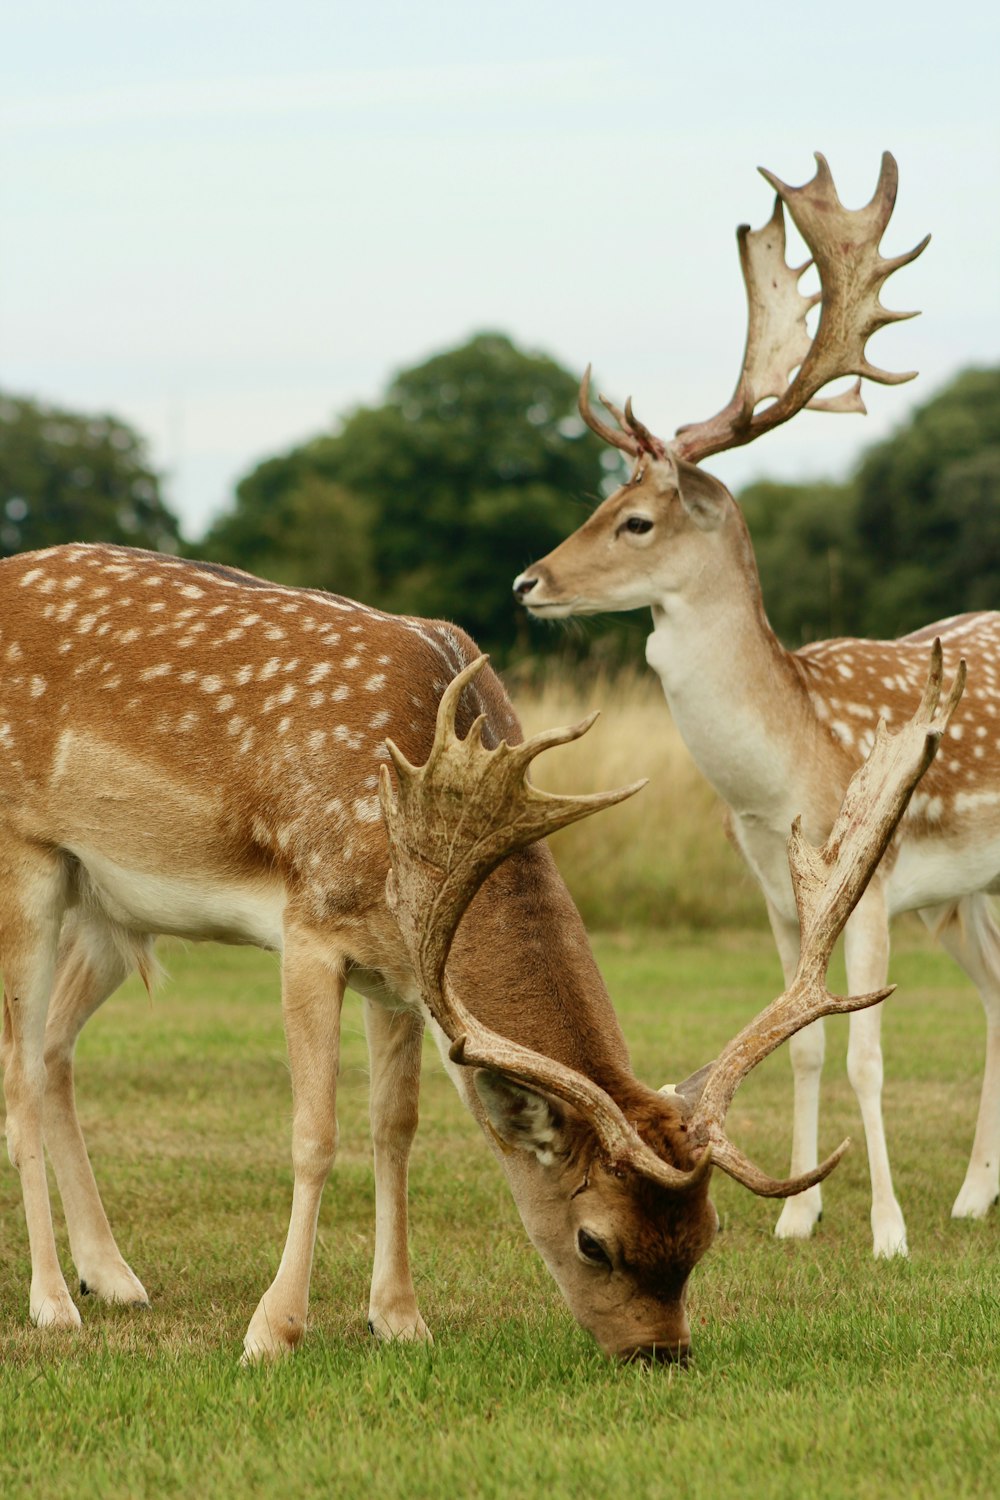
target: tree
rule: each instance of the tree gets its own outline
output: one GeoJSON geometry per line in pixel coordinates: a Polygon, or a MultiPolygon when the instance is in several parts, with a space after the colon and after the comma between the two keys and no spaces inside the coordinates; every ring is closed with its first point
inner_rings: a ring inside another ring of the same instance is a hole
{"type": "Polygon", "coordinates": [[[788,646],[837,633],[891,638],[951,614],[1000,606],[1000,370],[972,370],[961,375],[916,412],[901,429],[866,452],[853,479],[843,485],[757,483],[739,495],[754,539],[765,603],[774,628],[788,646]]]}
{"type": "Polygon", "coordinates": [[[817,638],[857,633],[863,626],[863,589],[867,574],[856,534],[856,498],[850,486],[822,483],[800,485],[762,481],[749,486],[738,496],[753,538],[765,606],[771,624],[782,641],[792,649],[817,638]]]}
{"type": "Polygon", "coordinates": [[[87,416],[54,408],[23,397],[0,396],[0,554],[6,555],[74,540],[101,540],[167,550],[176,549],[179,525],[161,498],[157,476],[149,466],[144,443],[131,427],[108,415],[87,416]]]}
{"type": "Polygon", "coordinates": [[[282,458],[267,460],[237,486],[237,506],[217,521],[203,542],[189,549],[192,555],[230,563],[285,585],[318,587],[364,599],[375,595],[371,508],[335,480],[326,477],[319,463],[312,462],[311,445],[282,458]]]}
{"type": "Polygon", "coordinates": [[[956,520],[956,534],[950,562],[950,599],[961,599],[961,608],[969,610],[996,609],[1000,603],[1000,443],[954,462],[942,471],[938,484],[937,504],[950,508],[956,520]]]}
{"type": "Polygon", "coordinates": [[[546,356],[520,351],[502,334],[483,334],[396,377],[380,407],[356,409],[335,434],[324,435],[258,467],[237,486],[235,507],[214,524],[199,550],[212,557],[291,582],[340,590],[389,610],[452,618],[472,632],[485,648],[503,653],[526,636],[526,622],[512,601],[511,580],[527,563],[552,548],[579,524],[581,506],[595,500],[617,460],[575,415],[576,379],[546,356]]]}
{"type": "Polygon", "coordinates": [[[872,566],[865,621],[871,634],[892,636],[975,606],[971,600],[984,597],[994,606],[1000,602],[1000,570],[994,541],[1000,502],[1000,368],[966,371],[915,413],[903,429],[868,451],[856,475],[858,539],[872,566]],[[989,538],[986,555],[979,548],[989,538]]]}

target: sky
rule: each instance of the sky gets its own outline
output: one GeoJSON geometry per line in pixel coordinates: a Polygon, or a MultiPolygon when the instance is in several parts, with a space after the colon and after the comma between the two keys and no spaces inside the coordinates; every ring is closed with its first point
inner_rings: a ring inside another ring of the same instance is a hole
{"type": "Polygon", "coordinates": [[[110,411],[139,428],[187,535],[197,538],[253,464],[327,429],[357,405],[377,402],[395,373],[488,328],[580,372],[592,360],[600,387],[661,434],[710,415],[731,395],[742,353],[746,312],[733,231],[768,219],[773,199],[757,165],[796,185],[812,176],[815,149],[828,156],[843,202],[856,208],[871,197],[884,148],[898,158],[901,190],[882,250],[899,254],[931,231],[928,251],[887,284],[885,305],[923,315],[878,333],[868,347],[875,364],[921,374],[905,387],[866,387],[869,417],[804,414],[750,448],[712,459],[709,467],[733,487],[757,477],[837,477],[960,369],[1000,357],[1000,6],[970,0],[818,6],[521,0],[426,0],[421,4],[296,0],[38,0],[5,8],[0,66],[0,389],[81,411],[110,411]]]}

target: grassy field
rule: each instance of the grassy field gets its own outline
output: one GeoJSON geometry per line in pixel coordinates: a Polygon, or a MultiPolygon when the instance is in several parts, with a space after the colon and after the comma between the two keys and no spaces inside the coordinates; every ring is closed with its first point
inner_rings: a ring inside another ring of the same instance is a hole
{"type": "MultiPolygon", "coordinates": [[[[522,1232],[498,1170],[430,1051],[425,1064],[422,1125],[412,1170],[413,1250],[421,1307],[437,1338],[433,1349],[372,1346],[364,1324],[374,1209],[366,1129],[366,1064],[358,1003],[349,998],[341,1092],[342,1148],[324,1202],[309,1337],[285,1366],[246,1371],[238,1366],[241,1335],[280,1252],[290,1195],[288,1086],[273,959],[250,951],[166,948],[172,978],[151,1002],[134,986],[112,999],[86,1032],[80,1047],[81,1112],[113,1225],[154,1306],[144,1315],[85,1302],[82,1334],[45,1336],[27,1327],[27,1254],[17,1179],[4,1161],[0,1176],[0,1495],[51,1499],[158,1495],[539,1496],[963,1496],[995,1494],[1000,1382],[1000,1219],[954,1225],[948,1215],[972,1142],[983,1032],[978,1004],[950,966],[905,933],[894,966],[902,993],[888,1004],[886,1105],[897,1186],[907,1217],[913,1258],[899,1265],[870,1260],[866,1166],[860,1140],[829,1183],[819,1236],[804,1246],[779,1243],[770,1235],[775,1209],[717,1176],[714,1191],[725,1229],[692,1280],[695,1359],[688,1371],[613,1368],[574,1325],[522,1232]]],[[[599,956],[625,1022],[638,1072],[654,1083],[681,1076],[706,1059],[774,991],[777,966],[765,935],[719,932],[699,941],[635,932],[598,941],[599,956]]],[[[737,1139],[774,1170],[787,1163],[790,1086],[786,1056],[769,1060],[738,1096],[729,1121],[737,1139]]],[[[859,1127],[843,1067],[846,1023],[832,1023],[821,1142],[827,1148],[859,1127]]]]}

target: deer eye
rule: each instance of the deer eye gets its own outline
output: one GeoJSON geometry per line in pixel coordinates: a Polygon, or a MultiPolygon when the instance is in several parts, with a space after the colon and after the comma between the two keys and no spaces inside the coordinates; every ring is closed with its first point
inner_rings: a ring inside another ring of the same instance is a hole
{"type": "Polygon", "coordinates": [[[626,531],[631,534],[638,535],[646,534],[653,529],[653,521],[645,517],[634,515],[627,518],[618,531],[626,531]]]}
{"type": "Polygon", "coordinates": [[[579,1252],[583,1259],[592,1264],[611,1269],[611,1259],[605,1247],[593,1236],[583,1229],[579,1229],[577,1237],[577,1244],[579,1252]]]}

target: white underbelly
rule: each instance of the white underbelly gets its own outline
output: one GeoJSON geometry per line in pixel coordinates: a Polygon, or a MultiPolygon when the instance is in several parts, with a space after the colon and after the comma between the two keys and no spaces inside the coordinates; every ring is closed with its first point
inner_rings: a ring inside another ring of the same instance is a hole
{"type": "Polygon", "coordinates": [[[925,839],[904,842],[887,882],[887,900],[890,914],[948,902],[979,891],[996,892],[1000,889],[1000,840],[985,842],[977,848],[971,841],[964,843],[925,839]]]}
{"type": "MultiPolygon", "coordinates": [[[[972,839],[952,841],[927,836],[906,838],[885,878],[886,903],[890,915],[946,903],[980,891],[1000,894],[1000,838],[982,840],[978,845],[972,839]]],[[[787,861],[787,835],[736,817],[733,830],[749,864],[776,910],[788,921],[796,921],[796,911],[787,861]]]]}
{"type": "Polygon", "coordinates": [[[88,894],[114,923],[134,931],[258,946],[281,951],[285,890],[278,880],[243,885],[210,877],[163,874],[127,868],[91,849],[69,847],[80,864],[88,894]]]}

